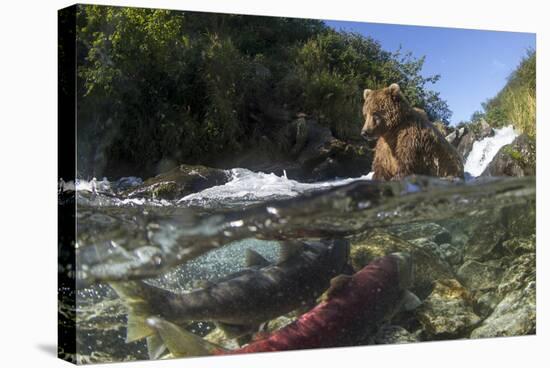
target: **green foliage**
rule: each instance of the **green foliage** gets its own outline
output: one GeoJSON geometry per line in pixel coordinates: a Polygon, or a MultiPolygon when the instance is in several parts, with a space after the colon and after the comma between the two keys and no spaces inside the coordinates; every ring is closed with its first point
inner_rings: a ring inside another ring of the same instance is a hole
{"type": "Polygon", "coordinates": [[[399,52],[392,54],[383,50],[377,41],[357,34],[327,30],[306,42],[297,52],[296,65],[293,72],[286,80],[285,90],[292,93],[287,99],[295,109],[307,112],[331,128],[332,132],[339,138],[350,139],[357,137],[362,126],[361,104],[363,88],[375,89],[385,87],[392,83],[399,83],[404,93],[412,104],[425,109],[432,120],[440,119],[448,123],[450,112],[446,104],[435,92],[426,90],[426,85],[437,81],[440,76],[424,77],[420,74],[425,58],[414,59],[410,53],[402,56],[399,52]]]}
{"type": "Polygon", "coordinates": [[[363,88],[379,88],[397,82],[413,105],[423,108],[433,120],[448,120],[450,112],[445,101],[426,87],[438,80],[439,76],[423,77],[421,73],[424,59],[414,59],[411,54],[391,53],[382,50],[378,42],[357,34],[335,32],[316,20],[198,13],[149,9],[80,5],[77,19],[78,73],[79,167],[89,167],[90,174],[117,176],[132,174],[153,175],[162,161],[211,164],[223,156],[237,155],[263,136],[273,137],[300,112],[313,116],[330,128],[335,136],[344,139],[360,139],[362,95],[363,88]]]}
{"type": "Polygon", "coordinates": [[[506,125],[511,123],[516,129],[532,137],[536,135],[536,54],[533,50],[529,50],[515,71],[509,77],[506,86],[493,98],[483,104],[484,116],[489,124],[496,127],[506,125]]]}

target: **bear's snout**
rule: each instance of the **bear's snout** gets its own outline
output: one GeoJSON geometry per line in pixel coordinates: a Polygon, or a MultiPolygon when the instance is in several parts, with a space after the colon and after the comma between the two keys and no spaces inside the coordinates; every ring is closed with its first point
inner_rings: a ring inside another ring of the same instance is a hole
{"type": "Polygon", "coordinates": [[[364,127],[361,131],[361,136],[368,141],[376,140],[377,138],[377,137],[373,135],[373,129],[365,128],[364,127]]]}

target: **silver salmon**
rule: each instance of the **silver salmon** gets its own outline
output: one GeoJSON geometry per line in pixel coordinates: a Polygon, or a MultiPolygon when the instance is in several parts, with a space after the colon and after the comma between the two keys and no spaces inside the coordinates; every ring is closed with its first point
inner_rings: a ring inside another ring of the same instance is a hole
{"type": "Polygon", "coordinates": [[[404,253],[397,253],[376,259],[352,276],[340,275],[333,280],[326,299],[292,323],[267,336],[258,338],[242,348],[229,351],[158,317],[150,317],[147,321],[150,327],[154,328],[165,345],[174,357],[195,355],[217,355],[318,348],[351,345],[382,322],[392,317],[397,311],[414,309],[422,302],[406,288],[412,286],[413,270],[411,257],[404,253]]]}
{"type": "Polygon", "coordinates": [[[113,282],[111,285],[128,307],[127,342],[138,340],[156,333],[145,323],[148,317],[156,316],[173,323],[180,325],[190,321],[214,321],[231,336],[235,337],[256,331],[261,324],[303,306],[314,304],[317,297],[329,287],[331,279],[342,272],[348,261],[350,243],[346,240],[333,240],[329,241],[283,243],[280,261],[276,264],[271,264],[255,251],[249,251],[247,255],[248,268],[198,289],[185,293],[176,293],[150,285],[142,281],[113,282]]]}

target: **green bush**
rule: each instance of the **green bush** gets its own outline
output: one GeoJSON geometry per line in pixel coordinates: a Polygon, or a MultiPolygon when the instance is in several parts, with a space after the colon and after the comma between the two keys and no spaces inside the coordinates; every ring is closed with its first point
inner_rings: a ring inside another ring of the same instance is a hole
{"type": "Polygon", "coordinates": [[[420,74],[424,59],[416,59],[410,54],[385,52],[375,40],[357,34],[332,31],[322,21],[284,18],[184,12],[167,10],[80,5],[77,18],[78,108],[78,165],[81,172],[94,176],[155,175],[161,162],[215,164],[220,158],[235,157],[266,136],[277,145],[278,132],[300,112],[313,116],[332,130],[334,135],[345,140],[360,139],[362,94],[363,88],[378,88],[397,82],[414,105],[425,109],[432,119],[447,121],[451,115],[446,102],[426,87],[437,81],[438,76],[424,77],[420,74]]]}

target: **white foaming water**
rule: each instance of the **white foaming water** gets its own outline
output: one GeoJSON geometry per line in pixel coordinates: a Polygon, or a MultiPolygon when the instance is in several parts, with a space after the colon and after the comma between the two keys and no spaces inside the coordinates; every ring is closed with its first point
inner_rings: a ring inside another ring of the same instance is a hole
{"type": "Polygon", "coordinates": [[[503,146],[512,143],[518,135],[518,133],[514,131],[512,125],[497,129],[496,128],[494,136],[485,138],[479,141],[474,142],[471,152],[468,156],[464,167],[464,171],[474,177],[481,175],[487,166],[493,159],[494,157],[503,146]]]}
{"type": "Polygon", "coordinates": [[[190,194],[179,200],[178,203],[200,204],[206,202],[228,200],[258,201],[286,197],[294,197],[300,194],[318,189],[327,188],[343,185],[360,180],[371,180],[372,173],[356,178],[350,178],[327,181],[312,183],[303,183],[289,179],[285,175],[279,176],[272,173],[254,172],[247,169],[239,168],[231,170],[232,179],[226,184],[209,188],[197,193],[190,194]]]}

